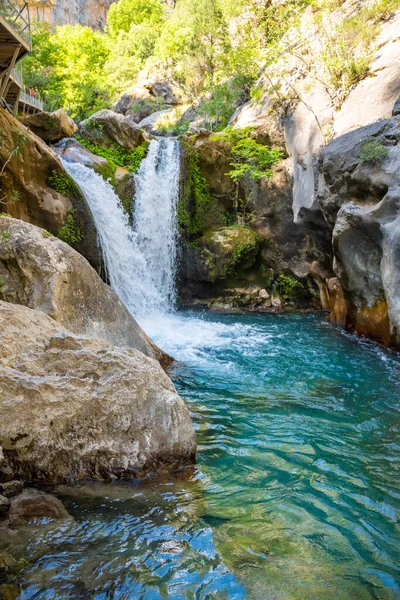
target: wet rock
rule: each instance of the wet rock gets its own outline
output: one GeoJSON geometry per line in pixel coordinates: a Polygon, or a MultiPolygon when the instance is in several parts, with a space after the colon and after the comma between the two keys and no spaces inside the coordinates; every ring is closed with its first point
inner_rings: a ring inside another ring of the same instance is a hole
{"type": "Polygon", "coordinates": [[[10,553],[3,551],[4,552],[0,552],[0,570],[8,570],[15,566],[17,561],[16,560],[10,553]]]}
{"type": "Polygon", "coordinates": [[[134,148],[144,141],[143,132],[133,120],[119,113],[105,109],[96,113],[87,119],[81,122],[79,128],[79,134],[88,141],[96,145],[104,147],[111,147],[116,144],[126,150],[134,148]]]}
{"type": "Polygon", "coordinates": [[[106,159],[96,155],[91,152],[75,139],[67,139],[64,140],[54,147],[55,152],[61,157],[69,162],[76,163],[81,163],[87,166],[91,166],[98,165],[102,166],[106,165],[108,161],[106,159]]]}
{"type": "Polygon", "coordinates": [[[83,195],[68,175],[56,154],[37,136],[31,132],[7,112],[0,108],[0,164],[7,163],[1,182],[2,210],[14,217],[41,227],[57,236],[65,225],[69,215],[73,212],[74,217],[84,235],[83,239],[73,242],[74,247],[84,256],[96,270],[101,271],[102,258],[97,239],[97,233],[92,214],[83,195]],[[16,145],[20,145],[20,150],[11,161],[7,161],[16,145]]]}
{"type": "Polygon", "coordinates": [[[99,340],[72,334],[44,313],[14,304],[0,302],[0,442],[7,460],[11,464],[16,475],[26,481],[54,484],[87,478],[109,479],[128,476],[142,476],[152,472],[170,471],[193,462],[195,455],[195,436],[187,407],[157,361],[136,350],[110,346],[99,340]]]}
{"type": "Polygon", "coordinates": [[[11,507],[9,515],[10,526],[14,528],[35,521],[42,519],[51,520],[61,520],[71,518],[60,500],[54,496],[35,489],[26,489],[24,492],[12,499],[11,503],[11,507]]]}
{"type": "Polygon", "coordinates": [[[78,127],[72,119],[71,119],[63,108],[51,113],[44,111],[26,117],[23,122],[27,126],[37,135],[47,143],[54,143],[66,138],[72,137],[78,129],[78,127]]]}
{"type": "Polygon", "coordinates": [[[165,364],[170,363],[170,358],[157,348],[139,326],[111,288],[105,284],[85,259],[68,245],[54,237],[50,237],[42,230],[32,225],[6,217],[0,217],[0,230],[6,233],[6,237],[0,237],[0,276],[4,282],[0,289],[0,300],[24,305],[44,312],[73,332],[100,338],[114,345],[137,349],[165,364]]]}
{"type": "Polygon", "coordinates": [[[282,305],[282,301],[280,297],[275,295],[272,295],[271,299],[271,303],[274,308],[280,308],[282,305]]]}
{"type": "Polygon", "coordinates": [[[6,515],[7,515],[8,512],[11,504],[9,499],[6,497],[2,495],[0,495],[0,518],[6,515]]]}
{"type": "Polygon", "coordinates": [[[266,289],[261,289],[258,294],[258,296],[260,299],[261,300],[266,300],[270,298],[270,294],[268,293],[266,289]]]}
{"type": "Polygon", "coordinates": [[[5,498],[10,498],[22,492],[24,488],[24,484],[23,481],[15,480],[7,482],[0,484],[0,490],[3,496],[7,497],[5,498]]]}
{"type": "Polygon", "coordinates": [[[9,584],[2,584],[4,585],[0,585],[0,600],[17,600],[20,596],[20,590],[17,585],[9,584]]]}

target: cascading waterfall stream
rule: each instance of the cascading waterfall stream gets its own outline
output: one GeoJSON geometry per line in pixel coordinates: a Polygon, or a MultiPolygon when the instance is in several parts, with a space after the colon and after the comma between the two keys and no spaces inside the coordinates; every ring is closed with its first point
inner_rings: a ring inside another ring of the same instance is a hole
{"type": "Polygon", "coordinates": [[[179,174],[180,170],[179,141],[171,139],[152,140],[148,153],[135,177],[136,189],[134,215],[134,226],[131,227],[119,199],[109,183],[91,169],[82,164],[63,161],[64,166],[81,188],[93,214],[98,232],[109,279],[112,287],[129,309],[132,315],[140,321],[150,315],[167,313],[174,308],[176,297],[175,279],[176,273],[176,248],[177,234],[176,215],[179,190],[179,174]]]}

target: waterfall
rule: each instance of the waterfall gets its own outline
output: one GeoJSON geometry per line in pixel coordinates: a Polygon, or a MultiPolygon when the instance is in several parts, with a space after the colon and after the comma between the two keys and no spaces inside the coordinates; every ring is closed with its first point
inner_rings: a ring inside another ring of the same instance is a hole
{"type": "Polygon", "coordinates": [[[176,274],[176,252],[177,231],[176,216],[179,186],[180,161],[179,156],[179,141],[171,139],[160,139],[151,141],[148,153],[135,177],[136,187],[134,213],[134,224],[131,226],[118,198],[110,184],[88,167],[82,164],[63,161],[64,166],[80,187],[92,211],[99,236],[107,272],[111,285],[134,317],[140,320],[154,313],[165,313],[174,309],[176,298],[175,278],[176,274]]]}

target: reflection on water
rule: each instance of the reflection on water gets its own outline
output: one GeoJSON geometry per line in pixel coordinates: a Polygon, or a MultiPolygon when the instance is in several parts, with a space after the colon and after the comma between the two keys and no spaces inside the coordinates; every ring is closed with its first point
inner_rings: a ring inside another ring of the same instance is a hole
{"type": "Polygon", "coordinates": [[[197,469],[174,480],[155,480],[144,483],[66,488],[58,490],[74,521],[33,536],[25,565],[17,576],[22,598],[171,599],[197,598],[304,600],[389,600],[400,598],[399,523],[400,495],[399,460],[400,401],[399,364],[397,356],[342,334],[310,315],[254,316],[204,316],[180,315],[143,324],[163,348],[179,359],[171,372],[178,389],[190,405],[197,432],[199,448],[197,469]]]}

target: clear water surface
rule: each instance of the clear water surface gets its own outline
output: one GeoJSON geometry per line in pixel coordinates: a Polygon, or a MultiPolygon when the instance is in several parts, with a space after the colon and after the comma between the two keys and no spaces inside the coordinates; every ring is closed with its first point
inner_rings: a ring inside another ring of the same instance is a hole
{"type": "Polygon", "coordinates": [[[99,484],[60,489],[61,497],[74,520],[57,526],[46,526],[32,534],[28,553],[16,580],[21,590],[20,598],[45,599],[148,600],[171,599],[343,600],[400,599],[400,437],[400,358],[371,344],[361,342],[321,322],[319,315],[182,315],[161,317],[142,323],[159,344],[178,359],[170,374],[190,406],[198,437],[198,465],[194,471],[180,474],[175,480],[159,478],[142,483],[99,484]]]}

